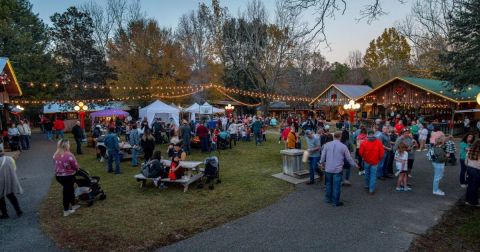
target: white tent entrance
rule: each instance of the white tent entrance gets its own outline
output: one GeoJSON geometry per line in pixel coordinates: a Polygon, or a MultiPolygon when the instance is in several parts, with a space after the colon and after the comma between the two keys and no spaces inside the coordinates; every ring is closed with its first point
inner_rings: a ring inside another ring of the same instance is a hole
{"type": "Polygon", "coordinates": [[[180,111],[179,109],[166,104],[158,100],[156,100],[156,101],[145,107],[139,110],[139,115],[141,120],[146,117],[150,126],[153,123],[154,119],[159,118],[163,121],[166,122],[170,122],[170,118],[178,127],[179,123],[179,115],[180,111]]]}

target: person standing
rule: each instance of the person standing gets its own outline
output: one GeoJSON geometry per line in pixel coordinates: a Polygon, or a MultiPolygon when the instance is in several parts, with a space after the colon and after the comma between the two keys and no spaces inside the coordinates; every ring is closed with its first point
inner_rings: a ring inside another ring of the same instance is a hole
{"type": "Polygon", "coordinates": [[[470,130],[470,119],[467,117],[466,116],[463,123],[464,125],[464,133],[468,133],[470,130]]]}
{"type": "Polygon", "coordinates": [[[388,126],[382,126],[384,127],[379,127],[380,130],[375,133],[375,137],[382,143],[384,151],[384,155],[380,162],[379,163],[377,169],[377,176],[380,180],[384,180],[386,178],[391,178],[391,176],[387,173],[389,173],[388,169],[388,165],[392,165],[393,164],[389,161],[394,158],[393,157],[392,147],[391,145],[390,138],[388,135],[388,130],[389,130],[388,126]]]}
{"type": "Polygon", "coordinates": [[[144,162],[147,163],[151,158],[153,154],[155,147],[155,139],[151,133],[150,129],[146,129],[142,137],[141,136],[140,144],[143,150],[144,154],[144,162]]]}
{"type": "Polygon", "coordinates": [[[473,134],[466,134],[460,143],[460,155],[459,153],[460,165],[461,169],[460,170],[460,184],[462,188],[467,188],[467,176],[466,178],[467,172],[467,167],[465,163],[466,161],[467,154],[470,149],[475,141],[475,135],[473,134]]]}
{"type": "MultiPolygon", "coordinates": [[[[344,162],[343,171],[344,171],[344,175],[342,183],[347,186],[351,185],[350,181],[351,169],[352,168],[350,164],[348,162],[344,162]]],[[[351,152],[353,148],[352,149],[352,144],[350,140],[350,135],[347,129],[343,129],[342,132],[341,140],[340,140],[343,144],[347,146],[348,150],[351,152]]]]}
{"type": "Polygon", "coordinates": [[[78,155],[82,154],[81,145],[82,141],[84,137],[83,130],[80,126],[80,121],[77,121],[75,125],[72,129],[72,133],[76,143],[76,152],[78,155]]]}
{"type": "Polygon", "coordinates": [[[426,147],[426,141],[429,133],[428,129],[421,124],[419,124],[419,149],[416,151],[423,151],[426,147]]]}
{"type": "Polygon", "coordinates": [[[31,132],[32,134],[31,130],[28,120],[24,119],[23,122],[23,127],[25,131],[25,138],[26,136],[25,141],[27,151],[29,148],[30,150],[30,144],[31,132]]]}
{"type": "Polygon", "coordinates": [[[329,142],[324,145],[321,155],[320,164],[325,170],[325,180],[326,184],[325,197],[325,202],[334,206],[342,206],[345,204],[340,201],[341,192],[342,172],[343,167],[345,160],[353,166],[359,168],[352,158],[348,149],[345,145],[340,142],[340,140],[342,133],[340,132],[334,132],[334,141],[329,142]]]}
{"type": "Polygon", "coordinates": [[[367,135],[367,130],[365,126],[361,126],[359,130],[359,132],[356,137],[356,157],[360,168],[359,169],[359,175],[363,175],[365,173],[364,168],[364,163],[362,159],[362,157],[359,153],[360,144],[367,140],[368,136],[367,135]]]}
{"type": "Polygon", "coordinates": [[[117,175],[121,174],[120,169],[120,152],[119,139],[116,133],[115,134],[115,130],[114,126],[109,128],[109,133],[106,137],[104,141],[104,144],[107,150],[108,158],[108,173],[113,173],[113,170],[112,165],[114,161],[115,163],[115,174],[117,175]]]}
{"type": "Polygon", "coordinates": [[[50,119],[46,118],[45,120],[44,127],[47,137],[48,140],[51,141],[53,140],[53,125],[50,119]]]}
{"type": "Polygon", "coordinates": [[[375,136],[374,131],[368,131],[368,138],[366,141],[362,142],[359,149],[359,153],[364,163],[365,175],[365,188],[368,189],[370,195],[373,195],[375,191],[376,180],[377,174],[377,168],[380,162],[384,157],[384,149],[382,144],[375,136]]]}
{"type": "Polygon", "coordinates": [[[191,128],[186,120],[184,120],[182,121],[182,125],[179,129],[180,136],[182,140],[182,146],[183,150],[188,154],[186,155],[191,155],[191,139],[192,135],[191,128]]]}
{"type": "Polygon", "coordinates": [[[479,197],[478,192],[480,185],[480,162],[479,158],[480,148],[480,140],[477,140],[472,146],[468,152],[466,161],[465,161],[467,168],[468,181],[468,185],[466,190],[465,203],[470,206],[480,207],[478,199],[479,197]]]}
{"type": "Polygon", "coordinates": [[[160,118],[156,118],[154,123],[152,125],[153,134],[155,139],[156,144],[161,144],[161,133],[163,130],[163,126],[160,118]]]}
{"type": "Polygon", "coordinates": [[[414,119],[411,123],[410,130],[412,135],[414,139],[414,140],[418,142],[419,140],[419,126],[414,119]]]}
{"type": "Polygon", "coordinates": [[[430,142],[429,142],[431,146],[434,146],[436,143],[436,139],[441,137],[445,137],[444,133],[442,132],[438,126],[434,126],[433,132],[431,134],[430,138],[430,142]]]}
{"type": "Polygon", "coordinates": [[[435,144],[428,152],[428,156],[432,163],[434,169],[433,188],[433,194],[436,195],[440,196],[444,196],[446,194],[441,190],[439,188],[439,184],[441,179],[443,178],[445,165],[447,158],[444,145],[445,141],[445,137],[440,137],[436,139],[435,144]]]}
{"type": "Polygon", "coordinates": [[[207,127],[205,127],[204,123],[200,123],[196,130],[196,131],[197,136],[200,138],[201,148],[202,153],[210,151],[209,150],[209,131],[207,127]]]}
{"type": "Polygon", "coordinates": [[[309,176],[310,180],[307,184],[309,185],[314,184],[315,180],[315,172],[317,172],[320,176],[320,172],[318,167],[318,163],[320,160],[320,141],[316,136],[315,138],[314,134],[312,130],[306,130],[306,138],[307,150],[309,154],[308,160],[309,168],[309,176]]]}
{"type": "Polygon", "coordinates": [[[26,144],[26,134],[25,130],[23,126],[23,120],[19,120],[21,121],[16,126],[19,133],[21,149],[24,150],[26,150],[27,149],[26,144]]]}
{"type": "Polygon", "coordinates": [[[66,139],[60,139],[57,145],[57,149],[53,156],[55,166],[56,180],[62,185],[63,189],[63,200],[64,216],[66,217],[75,212],[80,206],[75,204],[74,186],[75,180],[75,173],[80,169],[74,155],[70,151],[70,142],[66,139]]]}
{"type": "Polygon", "coordinates": [[[287,137],[287,149],[295,149],[298,141],[298,137],[294,127],[293,124],[290,128],[290,130],[287,137]]]}
{"type": "Polygon", "coordinates": [[[238,124],[235,123],[233,119],[231,119],[230,124],[228,127],[228,131],[230,135],[230,145],[231,147],[231,143],[232,139],[234,143],[234,146],[236,146],[237,139],[238,137],[237,132],[238,134],[238,124]]]}
{"type": "Polygon", "coordinates": [[[133,123],[132,128],[129,133],[129,143],[131,147],[132,156],[131,163],[132,167],[134,167],[138,166],[138,153],[140,148],[140,136],[136,124],[134,124],[133,123]]]}
{"type": "Polygon", "coordinates": [[[394,150],[397,150],[398,146],[403,142],[407,146],[408,156],[408,160],[407,164],[408,170],[408,176],[411,177],[411,174],[415,157],[415,150],[418,146],[416,142],[412,137],[408,128],[404,128],[402,131],[402,135],[396,139],[395,145],[394,146],[394,150]]]}
{"type": "Polygon", "coordinates": [[[259,118],[259,119],[252,123],[251,128],[253,133],[254,133],[256,145],[257,145],[261,144],[262,140],[262,129],[263,125],[260,119],[262,118],[259,118]]]}
{"type": "Polygon", "coordinates": [[[54,129],[56,134],[56,138],[60,137],[62,139],[64,138],[64,134],[65,126],[64,122],[61,118],[57,117],[54,123],[54,129]]]}
{"type": "Polygon", "coordinates": [[[0,215],[0,219],[5,219],[9,218],[7,211],[6,203],[5,198],[9,198],[8,199],[14,208],[18,217],[20,217],[23,213],[21,209],[17,197],[14,195],[24,193],[16,173],[16,166],[15,162],[12,157],[6,156],[5,157],[4,152],[3,145],[0,149],[0,215]]]}
{"type": "Polygon", "coordinates": [[[395,124],[394,128],[395,126],[396,133],[400,135],[403,131],[402,131],[405,127],[402,120],[397,120],[399,121],[395,124]]]}

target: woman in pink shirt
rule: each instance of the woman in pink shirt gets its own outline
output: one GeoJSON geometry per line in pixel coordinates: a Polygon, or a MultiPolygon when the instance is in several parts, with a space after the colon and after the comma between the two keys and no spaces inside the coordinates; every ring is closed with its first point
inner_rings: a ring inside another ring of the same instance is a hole
{"type": "Polygon", "coordinates": [[[80,206],[75,204],[74,186],[75,180],[75,174],[79,168],[78,164],[74,156],[70,151],[70,145],[69,141],[65,139],[61,139],[58,143],[56,152],[53,156],[55,168],[56,175],[56,179],[63,187],[63,199],[64,215],[65,217],[75,212],[80,206]]]}
{"type": "Polygon", "coordinates": [[[440,137],[445,137],[444,133],[436,126],[435,125],[433,132],[431,133],[430,142],[430,143],[432,146],[436,144],[436,139],[438,139],[440,137]]]}

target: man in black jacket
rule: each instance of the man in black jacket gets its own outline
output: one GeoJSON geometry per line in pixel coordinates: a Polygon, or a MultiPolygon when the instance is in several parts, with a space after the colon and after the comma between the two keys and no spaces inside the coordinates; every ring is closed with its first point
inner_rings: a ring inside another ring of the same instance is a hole
{"type": "Polygon", "coordinates": [[[72,133],[76,142],[77,148],[77,154],[82,154],[81,145],[81,143],[83,139],[83,130],[80,126],[80,121],[77,121],[75,126],[72,129],[72,133]]]}

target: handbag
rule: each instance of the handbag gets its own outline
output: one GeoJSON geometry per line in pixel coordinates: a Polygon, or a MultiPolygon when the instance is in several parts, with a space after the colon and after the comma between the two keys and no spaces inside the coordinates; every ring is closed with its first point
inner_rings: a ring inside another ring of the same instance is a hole
{"type": "Polygon", "coordinates": [[[175,174],[174,170],[177,166],[176,163],[172,162],[170,166],[170,168],[168,176],[170,180],[175,180],[177,179],[175,174]]]}

